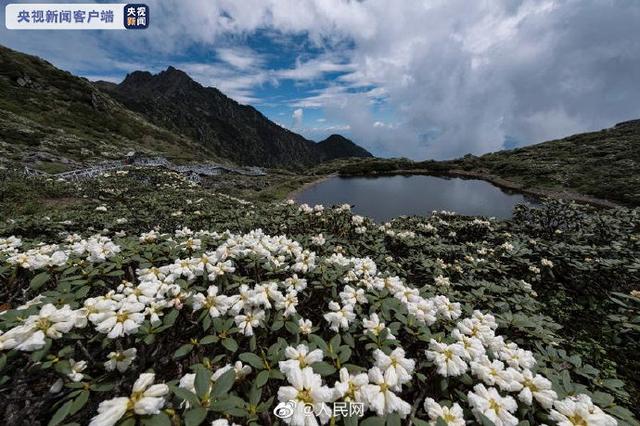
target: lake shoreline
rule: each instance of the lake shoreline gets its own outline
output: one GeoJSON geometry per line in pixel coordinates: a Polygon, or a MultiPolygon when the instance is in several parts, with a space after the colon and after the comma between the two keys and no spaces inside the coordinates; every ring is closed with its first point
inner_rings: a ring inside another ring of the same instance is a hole
{"type": "Polygon", "coordinates": [[[377,177],[403,175],[419,175],[439,177],[456,177],[466,179],[479,179],[490,183],[500,188],[539,198],[550,198],[577,202],[603,208],[611,208],[624,207],[623,205],[610,201],[567,190],[555,190],[536,188],[526,188],[519,184],[509,180],[485,173],[455,169],[443,171],[434,171],[426,169],[406,170],[400,170],[348,175],[342,175],[335,173],[324,175],[313,181],[306,183],[297,189],[288,193],[286,199],[295,199],[300,193],[309,188],[334,177],[377,177]]]}
{"type": "Polygon", "coordinates": [[[286,195],[285,200],[294,199],[302,192],[307,189],[334,177],[340,177],[340,175],[336,173],[325,175],[320,176],[319,178],[309,182],[303,184],[296,189],[290,192],[286,195]]]}

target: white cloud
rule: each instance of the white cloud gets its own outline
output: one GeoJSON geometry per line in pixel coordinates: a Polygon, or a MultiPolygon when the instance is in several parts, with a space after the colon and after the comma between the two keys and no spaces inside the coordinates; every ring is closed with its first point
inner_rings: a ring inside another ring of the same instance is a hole
{"type": "Polygon", "coordinates": [[[323,108],[330,123],[346,123],[352,138],[374,152],[423,158],[446,158],[501,149],[506,136],[530,143],[590,129],[604,128],[618,121],[640,117],[640,25],[640,2],[620,0],[517,0],[471,1],[466,0],[394,1],[391,8],[389,0],[228,0],[210,1],[148,0],[152,13],[152,26],[144,32],[85,33],[79,38],[69,32],[32,32],[27,36],[1,29],[2,42],[49,57],[47,50],[63,68],[79,70],[114,69],[125,71],[143,68],[134,54],[126,64],[109,55],[111,47],[125,46],[131,50],[176,54],[191,46],[208,46],[224,64],[196,64],[173,62],[204,84],[214,85],[241,102],[265,102],[256,95],[257,87],[287,79],[309,85],[326,78],[327,73],[345,73],[340,77],[289,103],[302,112],[303,108],[323,108]],[[246,47],[246,37],[259,30],[270,34],[290,54],[297,46],[286,45],[291,35],[306,35],[319,53],[312,57],[301,53],[292,69],[269,69],[266,58],[246,47]],[[399,120],[381,120],[376,111],[383,104],[394,110],[399,120]]]}
{"type": "Polygon", "coordinates": [[[302,125],[303,120],[304,112],[302,108],[298,108],[293,111],[292,116],[293,124],[293,128],[300,128],[302,125]]]}
{"type": "Polygon", "coordinates": [[[355,69],[353,64],[345,64],[337,62],[335,58],[322,57],[303,62],[299,58],[297,58],[295,68],[278,70],[274,74],[275,77],[280,79],[299,80],[308,80],[320,78],[326,73],[339,72],[353,72],[355,69]]]}
{"type": "Polygon", "coordinates": [[[226,47],[217,49],[216,52],[218,58],[234,67],[242,70],[247,69],[254,69],[260,67],[264,61],[262,57],[249,49],[235,48],[226,47]]]}

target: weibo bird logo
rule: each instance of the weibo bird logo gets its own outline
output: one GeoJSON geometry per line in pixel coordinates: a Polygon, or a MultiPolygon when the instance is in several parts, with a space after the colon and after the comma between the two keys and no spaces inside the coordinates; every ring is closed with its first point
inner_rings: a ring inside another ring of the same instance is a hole
{"type": "Polygon", "coordinates": [[[281,419],[285,419],[289,418],[293,416],[296,405],[295,401],[288,401],[286,402],[281,402],[274,408],[273,412],[275,416],[281,419]]]}

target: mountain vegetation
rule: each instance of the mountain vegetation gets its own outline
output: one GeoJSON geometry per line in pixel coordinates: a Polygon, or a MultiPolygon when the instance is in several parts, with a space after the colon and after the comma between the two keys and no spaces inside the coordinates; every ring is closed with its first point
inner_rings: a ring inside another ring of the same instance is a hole
{"type": "MultiPolygon", "coordinates": [[[[363,404],[362,418],[338,414],[331,424],[361,425],[438,424],[448,424],[559,425],[567,424],[638,425],[640,349],[640,294],[637,290],[640,218],[638,211],[625,208],[603,210],[556,201],[534,208],[518,206],[511,221],[459,216],[446,212],[420,217],[401,217],[383,225],[351,213],[349,206],[324,207],[239,199],[164,169],[132,168],[80,182],[61,182],[41,177],[27,178],[0,171],[1,211],[10,213],[0,226],[0,411],[7,424],[29,424],[172,425],[279,424],[272,411],[292,398],[298,405],[313,402],[318,420],[323,420],[319,408],[345,402],[363,404]],[[22,210],[21,194],[38,195],[40,202],[30,211],[22,210]]],[[[308,424],[294,412],[290,424],[308,424]]],[[[253,176],[255,183],[269,177],[253,176]]]]}
{"type": "Polygon", "coordinates": [[[122,158],[129,150],[151,155],[163,155],[177,162],[210,161],[247,165],[292,167],[315,164],[342,156],[372,156],[345,137],[326,143],[315,143],[272,122],[251,106],[240,105],[214,88],[204,88],[183,72],[171,67],[155,76],[147,72],[133,72],[119,85],[91,82],[61,70],[41,59],[0,46],[0,161],[4,163],[26,163],[46,171],[61,171],[96,161],[122,158]]]}
{"type": "Polygon", "coordinates": [[[640,206],[640,120],[632,120],[598,131],[574,135],[561,139],[510,150],[505,150],[479,156],[467,155],[458,159],[446,161],[412,161],[404,158],[386,159],[375,158],[358,160],[339,160],[319,166],[318,170],[328,173],[336,172],[346,176],[406,173],[449,174],[485,179],[506,187],[539,195],[573,199],[607,205],[614,203],[630,206],[640,206]]]}

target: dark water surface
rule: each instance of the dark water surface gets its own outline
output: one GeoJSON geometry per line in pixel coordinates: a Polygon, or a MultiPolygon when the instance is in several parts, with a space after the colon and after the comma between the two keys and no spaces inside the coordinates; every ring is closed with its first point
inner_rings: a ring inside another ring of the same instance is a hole
{"type": "Polygon", "coordinates": [[[401,215],[430,215],[433,210],[445,210],[467,215],[491,216],[501,218],[510,218],[515,205],[521,203],[535,204],[534,200],[521,194],[508,192],[483,180],[419,175],[379,177],[355,177],[351,178],[333,177],[305,189],[296,196],[297,203],[320,204],[327,206],[346,203],[354,205],[353,211],[380,221],[386,221],[401,215]]]}

